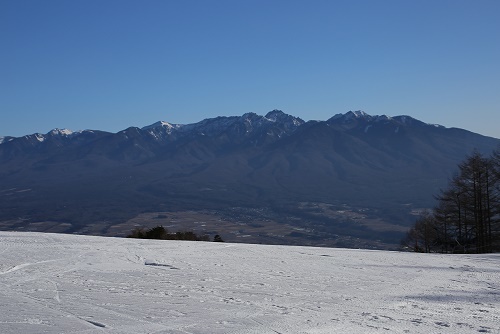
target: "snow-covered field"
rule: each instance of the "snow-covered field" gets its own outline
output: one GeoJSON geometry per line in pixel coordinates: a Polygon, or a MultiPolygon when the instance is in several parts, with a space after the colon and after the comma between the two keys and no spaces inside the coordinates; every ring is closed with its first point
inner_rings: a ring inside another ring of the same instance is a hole
{"type": "Polygon", "coordinates": [[[0,333],[275,333],[500,333],[500,255],[432,255],[378,251],[177,241],[158,241],[34,233],[0,232],[0,333]]]}

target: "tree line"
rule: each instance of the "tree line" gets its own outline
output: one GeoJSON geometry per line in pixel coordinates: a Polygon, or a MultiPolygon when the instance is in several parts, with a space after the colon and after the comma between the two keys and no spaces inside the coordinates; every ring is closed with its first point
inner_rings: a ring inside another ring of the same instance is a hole
{"type": "MultiPolygon", "coordinates": [[[[160,225],[146,230],[143,228],[137,228],[133,230],[130,234],[125,237],[130,238],[149,239],[170,240],[179,240],[202,241],[210,241],[210,237],[207,235],[199,235],[192,231],[179,231],[174,233],[170,233],[167,229],[160,225]]],[[[224,242],[220,235],[216,234],[213,239],[214,242],[224,242]]]]}
{"type": "Polygon", "coordinates": [[[437,204],[433,210],[424,213],[415,223],[401,243],[407,248],[420,252],[465,253],[484,253],[500,251],[500,146],[489,157],[475,151],[458,165],[458,172],[450,181],[447,187],[436,196],[437,204]]]}

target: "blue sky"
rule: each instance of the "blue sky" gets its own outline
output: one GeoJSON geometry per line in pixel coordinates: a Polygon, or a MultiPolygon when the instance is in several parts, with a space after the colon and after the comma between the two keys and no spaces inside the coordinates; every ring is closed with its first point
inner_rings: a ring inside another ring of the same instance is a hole
{"type": "Polygon", "coordinates": [[[97,129],[115,132],[131,126],[143,126],[162,120],[174,123],[193,123],[205,118],[254,112],[262,114],[277,108],[306,120],[325,120],[335,114],[360,109],[372,115],[409,115],[425,122],[463,128],[500,139],[500,0],[419,0],[279,1],[239,0],[183,1],[39,0],[0,0],[0,135],[19,136],[36,132],[46,133],[53,128],[97,129]]]}

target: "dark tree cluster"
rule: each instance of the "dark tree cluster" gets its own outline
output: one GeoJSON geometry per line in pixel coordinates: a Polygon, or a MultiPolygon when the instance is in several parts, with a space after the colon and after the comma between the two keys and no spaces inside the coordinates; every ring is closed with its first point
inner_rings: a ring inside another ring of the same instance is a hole
{"type": "MultiPolygon", "coordinates": [[[[207,235],[199,235],[191,231],[180,231],[173,233],[169,233],[167,229],[162,226],[157,226],[146,230],[143,228],[137,228],[132,231],[127,237],[128,238],[153,239],[168,240],[179,240],[202,241],[210,241],[210,237],[207,235]]],[[[218,235],[216,235],[213,241],[218,242],[223,242],[222,238],[218,235]]]]}
{"type": "Polygon", "coordinates": [[[442,190],[437,197],[437,205],[433,210],[422,215],[408,233],[403,242],[404,246],[420,252],[467,253],[483,253],[500,251],[500,147],[494,151],[490,157],[485,157],[476,151],[458,166],[458,172],[451,180],[447,188],[442,190]]]}

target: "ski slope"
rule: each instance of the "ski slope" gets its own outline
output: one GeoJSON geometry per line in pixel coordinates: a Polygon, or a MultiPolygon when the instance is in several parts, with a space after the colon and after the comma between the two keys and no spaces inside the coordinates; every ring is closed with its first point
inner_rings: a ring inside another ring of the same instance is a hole
{"type": "Polygon", "coordinates": [[[500,254],[486,255],[439,255],[360,250],[177,241],[142,240],[38,233],[0,232],[0,333],[233,333],[237,334],[316,333],[500,333],[500,254]]]}

